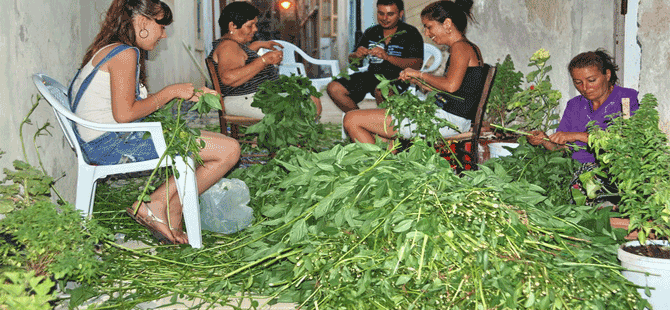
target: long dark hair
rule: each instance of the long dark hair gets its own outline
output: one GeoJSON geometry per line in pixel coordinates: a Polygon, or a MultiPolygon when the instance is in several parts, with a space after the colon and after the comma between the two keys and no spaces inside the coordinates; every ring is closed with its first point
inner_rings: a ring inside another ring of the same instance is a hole
{"type": "MultiPolygon", "coordinates": [[[[136,42],[135,31],[133,25],[133,19],[136,15],[140,15],[154,19],[160,25],[168,25],[172,23],[173,19],[172,12],[167,4],[158,0],[114,0],[107,11],[106,16],[101,25],[101,29],[95,38],[92,44],[88,47],[81,65],[81,67],[85,66],[91,59],[95,53],[105,46],[114,43],[121,43],[132,46],[137,46],[136,42]],[[160,15],[161,19],[157,19],[160,15]]],[[[145,80],[144,74],[142,74],[141,81],[145,80]]]]}
{"type": "Polygon", "coordinates": [[[237,1],[229,4],[224,7],[219,18],[218,23],[221,29],[222,35],[230,31],[229,27],[229,23],[233,21],[233,24],[239,28],[245,23],[250,20],[252,20],[260,15],[260,11],[253,5],[249,3],[242,1],[237,1]]]}
{"type": "Polygon", "coordinates": [[[596,67],[602,74],[606,74],[606,70],[610,70],[609,86],[615,85],[618,80],[616,72],[618,70],[618,66],[614,62],[613,57],[604,49],[600,48],[595,51],[592,51],[581,53],[574,57],[570,62],[568,66],[568,70],[571,74],[573,69],[580,68],[584,68],[592,66],[596,67]]]}
{"type": "Polygon", "coordinates": [[[424,18],[442,23],[448,18],[452,21],[457,30],[464,34],[466,30],[468,22],[468,19],[475,21],[471,11],[473,4],[473,0],[457,0],[453,1],[443,0],[441,1],[433,2],[425,7],[420,14],[422,18],[424,18]]]}

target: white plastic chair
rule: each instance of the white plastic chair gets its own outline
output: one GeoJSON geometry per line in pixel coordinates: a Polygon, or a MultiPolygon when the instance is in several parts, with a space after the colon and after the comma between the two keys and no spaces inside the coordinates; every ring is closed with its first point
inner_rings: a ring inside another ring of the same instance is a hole
{"type": "Polygon", "coordinates": [[[423,72],[429,73],[433,72],[438,69],[442,62],[443,56],[441,51],[435,46],[424,42],[424,53],[423,64],[421,70],[423,72]],[[431,65],[427,67],[428,62],[431,57],[433,58],[431,65]]]}
{"type": "MultiPolygon", "coordinates": [[[[84,216],[90,216],[92,212],[97,180],[111,175],[142,171],[152,170],[159,164],[159,159],[130,163],[111,165],[92,165],[87,163],[82,156],[82,151],[74,132],[73,127],[75,123],[88,128],[100,131],[123,132],[148,131],[151,135],[157,154],[164,154],[166,146],[161,123],[157,122],[146,122],[115,124],[106,124],[91,122],[81,118],[72,113],[67,96],[67,88],[58,82],[44,74],[34,74],[32,80],[41,94],[52,107],[61,128],[68,142],[75,152],[77,157],[78,165],[76,208],[81,211],[84,216]]],[[[176,179],[179,196],[183,206],[183,214],[190,245],[195,248],[202,248],[200,213],[193,159],[176,156],[173,161],[167,158],[160,163],[161,167],[172,166],[180,176],[176,179]]]]}
{"type": "Polygon", "coordinates": [[[330,73],[331,77],[317,78],[310,79],[313,85],[319,92],[329,83],[333,79],[331,78],[340,74],[339,64],[337,60],[327,60],[317,59],[310,56],[298,47],[295,45],[289,42],[281,40],[274,40],[275,42],[280,43],[283,47],[283,59],[279,66],[279,73],[283,75],[289,75],[294,74],[303,76],[307,76],[304,65],[296,60],[295,53],[299,54],[305,61],[316,65],[325,66],[330,69],[330,73]]]}

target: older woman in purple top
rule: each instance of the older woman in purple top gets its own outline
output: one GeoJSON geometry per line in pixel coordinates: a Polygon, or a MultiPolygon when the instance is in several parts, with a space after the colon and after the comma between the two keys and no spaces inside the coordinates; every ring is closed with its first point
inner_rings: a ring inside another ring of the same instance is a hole
{"type": "Polygon", "coordinates": [[[596,167],[594,154],[585,146],[588,141],[588,131],[587,124],[592,121],[603,129],[607,128],[612,118],[620,116],[622,111],[622,102],[628,97],[630,112],[636,111],[639,107],[636,90],[621,87],[615,84],[618,79],[616,73],[618,67],[614,64],[611,56],[603,50],[599,50],[582,53],[573,58],[568,67],[574,85],[581,95],[575,97],[569,100],[556,133],[548,136],[543,132],[537,131],[533,132],[534,136],[529,136],[528,141],[535,146],[541,144],[548,149],[565,148],[566,143],[573,143],[582,148],[572,154],[572,158],[583,164],[581,169],[576,173],[573,185],[577,184],[577,176],[583,172],[589,171],[596,167]]]}

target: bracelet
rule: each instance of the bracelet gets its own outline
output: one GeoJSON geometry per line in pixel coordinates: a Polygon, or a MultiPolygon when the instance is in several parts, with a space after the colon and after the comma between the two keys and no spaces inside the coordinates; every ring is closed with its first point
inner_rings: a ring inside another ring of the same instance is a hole
{"type": "Polygon", "coordinates": [[[264,64],[265,62],[266,64],[265,58],[264,60],[263,56],[260,57],[264,64]]]}
{"type": "Polygon", "coordinates": [[[420,72],[420,79],[424,80],[423,79],[423,72],[420,72]]]}

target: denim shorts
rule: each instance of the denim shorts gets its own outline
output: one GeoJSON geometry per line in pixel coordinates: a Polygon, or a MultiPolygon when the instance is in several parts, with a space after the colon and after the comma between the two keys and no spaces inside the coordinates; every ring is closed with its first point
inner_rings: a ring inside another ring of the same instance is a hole
{"type": "Polygon", "coordinates": [[[159,158],[151,138],[143,139],[145,132],[140,131],[138,132],[107,132],[92,141],[81,144],[85,159],[89,164],[98,165],[110,165],[143,161],[159,158]]]}

